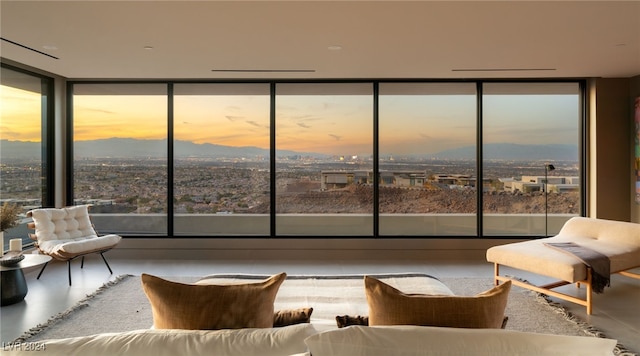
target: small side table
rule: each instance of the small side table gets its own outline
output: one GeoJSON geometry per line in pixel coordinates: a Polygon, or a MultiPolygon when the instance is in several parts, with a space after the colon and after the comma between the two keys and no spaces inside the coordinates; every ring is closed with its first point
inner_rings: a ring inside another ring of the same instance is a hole
{"type": "Polygon", "coordinates": [[[17,264],[9,266],[0,266],[1,286],[1,298],[0,305],[2,306],[14,304],[24,300],[28,290],[26,281],[24,276],[23,269],[31,267],[35,267],[47,263],[52,259],[50,256],[38,254],[24,254],[25,258],[17,264]]]}

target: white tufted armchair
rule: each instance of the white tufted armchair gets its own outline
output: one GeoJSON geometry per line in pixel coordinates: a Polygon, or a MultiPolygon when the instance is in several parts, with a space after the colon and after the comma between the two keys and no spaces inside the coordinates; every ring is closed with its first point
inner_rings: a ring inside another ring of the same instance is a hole
{"type": "MultiPolygon", "coordinates": [[[[121,236],[112,234],[99,236],[92,226],[88,210],[90,205],[80,205],[61,208],[45,208],[28,211],[27,216],[32,218],[33,222],[29,223],[29,227],[35,230],[35,234],[30,234],[40,252],[60,261],[67,261],[69,284],[71,286],[71,260],[82,256],[81,269],[84,264],[84,256],[91,253],[99,253],[110,272],[113,273],[103,254],[105,252],[115,247],[121,241],[121,236]]],[[[39,279],[47,264],[45,264],[39,273],[37,278],[39,279]]]]}

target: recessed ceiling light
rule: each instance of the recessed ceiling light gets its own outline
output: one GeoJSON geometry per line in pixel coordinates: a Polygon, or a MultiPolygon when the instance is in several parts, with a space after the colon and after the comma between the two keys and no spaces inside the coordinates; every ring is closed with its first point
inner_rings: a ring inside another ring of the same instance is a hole
{"type": "Polygon", "coordinates": [[[342,46],[338,45],[330,45],[332,46],[328,46],[328,49],[333,51],[337,51],[342,49],[342,46]]]}
{"type": "Polygon", "coordinates": [[[146,50],[152,50],[155,48],[152,46],[144,46],[143,48],[146,50]]]}
{"type": "Polygon", "coordinates": [[[56,50],[58,49],[57,46],[53,45],[43,45],[42,47],[47,50],[56,50]]]}

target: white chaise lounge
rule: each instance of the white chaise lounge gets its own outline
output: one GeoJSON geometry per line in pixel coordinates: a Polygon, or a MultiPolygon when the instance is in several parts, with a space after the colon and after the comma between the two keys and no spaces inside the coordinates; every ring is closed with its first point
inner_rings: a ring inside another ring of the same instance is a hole
{"type": "Polygon", "coordinates": [[[494,279],[496,286],[502,281],[512,280],[512,284],[585,306],[588,314],[592,314],[592,269],[580,259],[574,256],[550,247],[544,243],[561,242],[572,242],[576,244],[598,252],[608,257],[610,261],[610,272],[640,279],[640,274],[629,271],[640,266],[640,224],[602,219],[579,217],[574,217],[567,221],[558,234],[552,237],[507,244],[493,247],[488,249],[486,255],[487,261],[495,264],[494,279]],[[558,279],[559,281],[541,286],[533,285],[522,281],[517,278],[500,275],[500,265],[558,279]],[[587,287],[585,299],[580,298],[553,290],[555,288],[572,283],[583,284],[587,287]]]}

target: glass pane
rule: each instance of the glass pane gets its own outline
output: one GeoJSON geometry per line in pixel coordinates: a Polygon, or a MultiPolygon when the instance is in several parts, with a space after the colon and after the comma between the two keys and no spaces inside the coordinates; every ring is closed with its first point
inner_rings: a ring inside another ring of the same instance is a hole
{"type": "Polygon", "coordinates": [[[43,206],[43,196],[46,185],[42,153],[46,145],[43,134],[47,116],[46,104],[47,100],[46,85],[46,80],[7,68],[2,66],[0,74],[0,180],[0,204],[17,205],[19,213],[17,221],[18,225],[4,231],[4,250],[8,250],[9,240],[13,238],[23,238],[23,246],[33,243],[28,237],[25,214],[29,210],[43,206]]]}
{"type": "Polygon", "coordinates": [[[380,235],[422,236],[435,235],[475,236],[477,232],[476,221],[477,204],[476,189],[476,92],[474,83],[455,84],[435,83],[381,83],[379,102],[379,164],[380,176],[379,187],[380,235]]]}
{"type": "Polygon", "coordinates": [[[484,172],[483,195],[483,217],[484,235],[495,236],[547,236],[557,233],[567,219],[580,214],[580,171],[579,167],[580,93],[578,83],[491,83],[483,85],[483,168],[484,172]]]}
{"type": "Polygon", "coordinates": [[[167,92],[165,84],[76,84],[73,89],[74,187],[74,199],[76,204],[93,203],[91,211],[97,230],[101,233],[156,235],[165,235],[167,231],[167,92]]]}
{"type": "Polygon", "coordinates": [[[373,193],[371,180],[373,165],[373,99],[372,84],[323,84],[278,84],[276,91],[276,234],[283,235],[347,236],[373,234],[373,193]]]}
{"type": "Polygon", "coordinates": [[[174,87],[174,235],[270,235],[270,166],[269,162],[270,128],[270,88],[268,84],[181,84],[174,87]]]}

